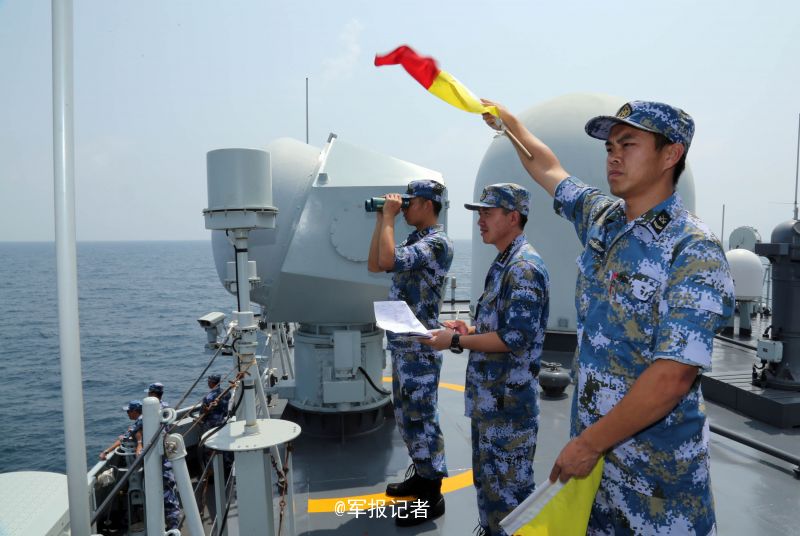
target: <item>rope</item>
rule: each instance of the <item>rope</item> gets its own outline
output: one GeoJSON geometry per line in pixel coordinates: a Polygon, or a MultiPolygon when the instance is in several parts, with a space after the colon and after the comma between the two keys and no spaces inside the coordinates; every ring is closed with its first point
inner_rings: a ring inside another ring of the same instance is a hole
{"type": "MultiPolygon", "coordinates": [[[[212,401],[212,405],[217,402],[226,394],[248,373],[245,371],[237,373],[235,379],[229,382],[229,386],[224,390],[212,401]]],[[[201,411],[192,423],[192,424],[184,433],[185,436],[198,425],[200,424],[210,411],[211,407],[210,405],[208,409],[201,409],[201,411]]],[[[174,423],[170,430],[171,431],[176,425],[174,423]]],[[[227,422],[227,414],[224,422],[227,422]]]]}
{"type": "Polygon", "coordinates": [[[286,498],[289,484],[288,473],[290,470],[289,465],[290,455],[293,450],[291,442],[287,442],[284,455],[285,464],[283,465],[284,471],[279,471],[274,457],[271,457],[272,464],[279,478],[279,485],[282,478],[283,483],[280,487],[281,493],[280,492],[279,513],[279,523],[277,536],[281,536],[286,506],[287,505],[286,498]]]}

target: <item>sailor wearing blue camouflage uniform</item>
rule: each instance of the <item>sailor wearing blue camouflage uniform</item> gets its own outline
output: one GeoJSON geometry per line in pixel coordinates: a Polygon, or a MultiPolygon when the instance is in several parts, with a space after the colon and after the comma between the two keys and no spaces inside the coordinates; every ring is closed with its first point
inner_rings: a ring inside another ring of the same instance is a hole
{"type": "MultiPolygon", "coordinates": [[[[177,495],[177,486],[174,475],[171,462],[165,457],[163,461],[162,473],[164,493],[164,502],[166,525],[168,530],[172,528],[177,528],[179,524],[181,515],[180,504],[177,495]]],[[[157,398],[162,409],[170,407],[170,404],[162,399],[164,392],[164,385],[158,381],[150,384],[145,391],[148,396],[157,398]]],[[[141,417],[138,422],[141,424],[141,417]]]]}
{"type": "Polygon", "coordinates": [[[466,415],[471,421],[473,478],[476,489],[479,515],[479,533],[492,536],[505,535],[499,523],[535,489],[533,464],[538,428],[538,377],[549,310],[549,275],[542,259],[528,242],[523,231],[530,205],[529,192],[517,184],[501,183],[485,187],[479,202],[464,205],[467,209],[479,211],[478,225],[484,242],[495,246],[499,251],[486,276],[484,291],[477,304],[473,326],[468,327],[463,321],[444,322],[446,326],[456,331],[441,330],[430,343],[438,348],[448,347],[458,354],[465,348],[470,349],[465,386],[466,415]]]}
{"type": "MultiPolygon", "coordinates": [[[[175,529],[179,527],[181,519],[181,510],[176,488],[176,484],[170,461],[164,458],[162,464],[162,478],[165,525],[167,530],[175,529]]],[[[101,454],[101,459],[106,459],[107,455],[121,444],[125,444],[134,449],[137,457],[141,454],[143,446],[143,436],[142,402],[138,400],[132,400],[122,408],[133,422],[119,440],[101,454]]]]}
{"type": "Polygon", "coordinates": [[[562,449],[551,473],[551,480],[588,475],[601,455],[606,454],[604,472],[589,521],[588,534],[690,534],[705,535],[717,532],[709,472],[709,435],[699,374],[710,369],[714,333],[725,325],[734,308],[733,284],[722,246],[705,224],[687,211],[675,190],[694,131],[694,122],[686,112],[663,103],[632,101],[621,107],[615,116],[599,116],[586,123],[588,135],[606,141],[608,183],[618,201],[568,175],[550,150],[501,106],[500,118],[533,154],[533,159],[522,162],[535,180],[554,196],[555,211],[573,223],[584,250],[580,257],[576,296],[578,339],[575,368],[577,385],[573,401],[571,441],[562,449]]]}
{"type": "MultiPolygon", "coordinates": [[[[406,194],[386,194],[383,209],[376,214],[376,226],[371,240],[368,267],[371,272],[388,271],[393,273],[389,299],[405,301],[423,325],[430,329],[438,326],[439,309],[446,276],[453,259],[453,244],[437,221],[444,199],[445,187],[434,180],[414,180],[409,183],[406,194]],[[404,242],[395,247],[394,234],[394,219],[401,210],[407,223],[416,228],[404,242]],[[407,206],[403,207],[403,199],[408,199],[407,206]]],[[[398,525],[414,525],[444,514],[444,499],[440,491],[442,478],[447,476],[443,434],[440,427],[437,405],[439,381],[442,363],[442,353],[387,332],[388,347],[392,357],[392,382],[395,419],[412,461],[404,482],[388,484],[386,494],[392,496],[414,496],[426,502],[425,514],[394,518],[398,525]]]]}
{"type": "Polygon", "coordinates": [[[107,456],[123,444],[126,447],[134,450],[137,457],[141,451],[142,408],[142,404],[140,400],[132,400],[121,409],[126,412],[129,419],[133,421],[124,433],[110,446],[106,449],[102,451],[99,457],[103,460],[107,459],[107,456]]]}
{"type": "Polygon", "coordinates": [[[230,392],[223,394],[223,390],[221,384],[221,374],[210,374],[207,378],[207,384],[210,390],[203,398],[202,403],[202,411],[203,419],[201,427],[203,432],[224,423],[227,416],[230,397],[230,392]]]}
{"type": "Polygon", "coordinates": [[[153,397],[158,398],[161,408],[165,408],[169,407],[169,403],[162,400],[164,391],[164,385],[159,382],[154,382],[149,385],[145,392],[149,396],[153,397]]]}

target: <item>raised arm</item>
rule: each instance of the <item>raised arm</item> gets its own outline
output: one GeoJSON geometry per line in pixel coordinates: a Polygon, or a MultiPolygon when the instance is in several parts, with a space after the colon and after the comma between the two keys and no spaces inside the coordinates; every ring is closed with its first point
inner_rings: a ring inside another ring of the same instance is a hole
{"type": "Polygon", "coordinates": [[[395,222],[397,215],[401,212],[402,200],[400,194],[390,193],[385,196],[386,200],[384,204],[380,230],[378,236],[378,268],[382,271],[390,271],[394,268],[395,262],[395,222]]]}
{"type": "Polygon", "coordinates": [[[379,210],[376,214],[376,224],[371,239],[368,260],[368,272],[378,272],[382,271],[379,266],[378,260],[379,258],[379,247],[380,235],[383,225],[383,213],[379,210]]]}
{"type": "MultiPolygon", "coordinates": [[[[484,105],[496,107],[505,128],[518,139],[521,144],[531,153],[532,158],[527,158],[517,145],[513,144],[523,165],[531,177],[553,197],[556,189],[560,182],[569,176],[551,149],[529,131],[521,121],[500,104],[484,99],[480,99],[484,105]]],[[[502,129],[493,115],[484,112],[483,117],[487,124],[496,130],[502,129]]]]}

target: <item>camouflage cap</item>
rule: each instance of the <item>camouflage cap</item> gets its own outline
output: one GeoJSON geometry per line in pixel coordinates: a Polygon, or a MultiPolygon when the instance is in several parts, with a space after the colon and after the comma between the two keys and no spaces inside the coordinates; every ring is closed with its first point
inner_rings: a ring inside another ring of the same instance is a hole
{"type": "Polygon", "coordinates": [[[688,151],[695,129],[694,122],[690,115],[678,108],[660,102],[642,101],[632,101],[623,105],[617,112],[615,116],[598,116],[588,121],[585,128],[588,135],[598,139],[607,140],[613,126],[617,124],[626,124],[639,129],[663,135],[672,143],[681,143],[688,151]]]}
{"type": "Polygon", "coordinates": [[[445,186],[437,181],[425,179],[426,180],[412,180],[408,185],[406,194],[401,194],[401,197],[406,198],[420,197],[441,203],[443,202],[443,195],[445,191],[445,186]]]}
{"type": "Polygon", "coordinates": [[[123,411],[137,411],[141,412],[142,410],[142,402],[139,400],[132,400],[126,405],[122,407],[123,411]]]}
{"type": "Polygon", "coordinates": [[[477,210],[481,208],[493,208],[495,207],[518,211],[522,215],[527,216],[529,211],[530,198],[530,194],[528,190],[517,184],[511,183],[499,183],[486,186],[483,191],[479,202],[464,204],[465,208],[472,210],[477,210]]]}
{"type": "Polygon", "coordinates": [[[160,394],[163,394],[164,390],[164,386],[163,384],[159,382],[154,382],[156,383],[151,383],[148,387],[144,392],[146,393],[153,392],[160,394]]]}

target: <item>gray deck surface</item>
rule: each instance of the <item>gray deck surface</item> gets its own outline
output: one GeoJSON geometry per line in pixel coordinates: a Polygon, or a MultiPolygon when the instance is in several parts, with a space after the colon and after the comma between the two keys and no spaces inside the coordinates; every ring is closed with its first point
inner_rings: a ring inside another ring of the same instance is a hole
{"type": "MultiPolygon", "coordinates": [[[[339,498],[381,493],[387,482],[402,478],[409,462],[404,445],[392,420],[388,418],[384,426],[372,434],[348,438],[345,442],[301,436],[295,443],[294,472],[296,520],[297,534],[307,536],[344,535],[348,536],[389,535],[470,535],[478,521],[474,490],[471,485],[446,494],[446,512],[443,517],[412,528],[397,528],[389,515],[342,513],[308,513],[308,499],[339,498]]],[[[712,433],[712,478],[717,514],[719,535],[783,535],[800,534],[800,481],[793,478],[791,465],[712,433]]],[[[469,420],[463,416],[463,393],[446,388],[440,388],[440,419],[445,438],[447,461],[451,477],[468,470],[471,466],[469,420]]],[[[568,438],[571,386],[569,395],[557,400],[542,398],[538,444],[535,461],[536,482],[545,480],[558,453],[568,438]]],[[[712,403],[707,403],[707,410],[712,423],[741,433],[800,456],[800,428],[783,430],[758,422],[712,403]]],[[[719,342],[715,347],[714,370],[742,366],[752,359],[753,352],[719,342]]],[[[467,354],[457,355],[446,352],[441,382],[463,385],[467,354]]],[[[568,354],[545,353],[544,360],[567,363],[572,357],[568,354]]],[[[234,510],[230,534],[236,534],[234,510]]]]}

